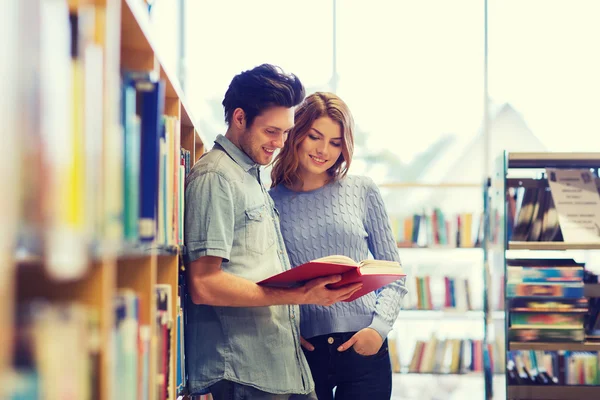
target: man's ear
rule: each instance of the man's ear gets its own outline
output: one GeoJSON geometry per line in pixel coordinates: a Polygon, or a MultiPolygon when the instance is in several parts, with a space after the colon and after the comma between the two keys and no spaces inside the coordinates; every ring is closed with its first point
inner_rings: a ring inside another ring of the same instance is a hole
{"type": "Polygon", "coordinates": [[[246,116],[244,110],[241,108],[236,108],[233,113],[232,122],[236,128],[237,128],[241,130],[245,130],[246,126],[246,116]]]}

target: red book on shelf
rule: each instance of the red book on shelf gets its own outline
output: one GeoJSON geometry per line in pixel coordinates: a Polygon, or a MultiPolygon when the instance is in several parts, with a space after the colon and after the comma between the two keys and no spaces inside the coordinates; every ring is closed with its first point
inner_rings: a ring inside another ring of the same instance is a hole
{"type": "Polygon", "coordinates": [[[258,282],[259,285],[282,287],[290,287],[299,286],[312,279],[335,275],[342,275],[342,280],[328,286],[333,289],[357,282],[363,282],[362,288],[353,294],[346,302],[352,301],[399,279],[406,276],[399,262],[376,260],[366,260],[357,262],[346,256],[335,255],[314,260],[278,274],[258,282]]]}

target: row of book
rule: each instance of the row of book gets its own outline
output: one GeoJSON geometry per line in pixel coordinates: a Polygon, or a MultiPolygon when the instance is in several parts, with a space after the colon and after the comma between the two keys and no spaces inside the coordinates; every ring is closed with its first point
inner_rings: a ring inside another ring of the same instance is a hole
{"type": "Polygon", "coordinates": [[[428,275],[424,276],[416,276],[411,279],[407,278],[407,284],[409,292],[403,306],[407,309],[430,310],[439,309],[464,311],[473,309],[471,298],[471,292],[469,284],[470,279],[446,276],[435,278],[428,275]],[[443,292],[432,294],[431,282],[433,279],[441,280],[440,284],[443,285],[443,292]]]}
{"type": "Polygon", "coordinates": [[[506,295],[509,300],[509,340],[522,342],[541,341],[583,341],[585,337],[584,323],[588,309],[588,299],[584,297],[584,265],[571,259],[513,259],[507,261],[507,272],[506,295]]]}
{"type": "Polygon", "coordinates": [[[104,70],[104,49],[97,39],[103,35],[103,25],[97,23],[99,10],[91,3],[70,10],[66,1],[38,1],[24,0],[20,6],[21,15],[30,17],[25,25],[35,29],[19,37],[19,51],[17,63],[21,66],[19,82],[31,82],[19,86],[18,102],[22,123],[16,148],[17,172],[22,171],[20,208],[18,212],[17,257],[42,256],[50,277],[61,280],[78,279],[84,275],[95,252],[148,243],[163,245],[179,245],[183,243],[183,191],[185,175],[191,164],[189,151],[181,148],[180,122],[177,117],[165,116],[165,82],[151,72],[122,70],[120,96],[107,100],[107,74],[104,70]]]}
{"type": "MultiPolygon", "coordinates": [[[[99,355],[101,342],[98,311],[77,302],[54,302],[38,299],[17,306],[14,346],[13,370],[8,393],[15,399],[38,399],[43,392],[45,398],[68,399],[91,399],[99,393],[99,355]]],[[[170,400],[168,388],[174,386],[176,377],[171,367],[171,358],[177,356],[169,352],[171,335],[179,333],[171,316],[171,286],[160,284],[155,287],[157,298],[155,331],[149,323],[142,323],[140,316],[141,298],[131,289],[121,289],[115,296],[113,309],[115,321],[111,336],[113,346],[110,355],[112,368],[113,392],[111,398],[136,399],[149,399],[150,377],[154,376],[159,400],[170,400]],[[156,352],[157,364],[150,363],[150,353],[153,348],[156,352]]]]}
{"type": "Polygon", "coordinates": [[[174,117],[163,115],[165,82],[154,77],[151,73],[127,71],[123,74],[122,93],[122,122],[124,137],[123,165],[124,177],[123,181],[124,203],[124,242],[134,244],[141,242],[169,245],[183,245],[183,221],[185,177],[190,168],[190,151],[181,148],[180,121],[174,117]]]}
{"type": "Polygon", "coordinates": [[[417,340],[408,367],[408,373],[415,373],[450,374],[462,374],[472,372],[483,372],[484,367],[483,362],[483,347],[487,346],[488,352],[492,354],[492,359],[497,358],[498,350],[491,344],[484,344],[482,340],[476,339],[438,339],[434,333],[429,340],[417,340]]]}
{"type": "Polygon", "coordinates": [[[483,221],[482,214],[470,213],[462,213],[447,215],[439,208],[434,208],[433,210],[411,215],[391,215],[390,219],[393,232],[399,247],[433,247],[437,246],[465,248],[480,247],[483,237],[483,221]]]}
{"type": "Polygon", "coordinates": [[[566,351],[558,352],[526,350],[527,351],[508,351],[507,382],[511,385],[600,385],[600,360],[598,352],[574,352],[566,351]]]}

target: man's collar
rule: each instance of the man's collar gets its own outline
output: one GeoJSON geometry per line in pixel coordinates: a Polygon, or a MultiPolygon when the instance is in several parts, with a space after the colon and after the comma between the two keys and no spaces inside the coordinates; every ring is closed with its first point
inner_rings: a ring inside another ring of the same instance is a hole
{"type": "Polygon", "coordinates": [[[230,157],[247,172],[254,167],[261,167],[251,159],[245,152],[240,149],[235,145],[227,138],[223,135],[218,135],[215,141],[215,143],[219,144],[230,157]]]}

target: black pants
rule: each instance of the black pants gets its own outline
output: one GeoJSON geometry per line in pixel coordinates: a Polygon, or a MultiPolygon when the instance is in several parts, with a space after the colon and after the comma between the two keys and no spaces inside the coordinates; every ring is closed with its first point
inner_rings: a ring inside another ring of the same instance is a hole
{"type": "Polygon", "coordinates": [[[353,336],[354,332],[349,333],[339,333],[319,336],[307,339],[315,347],[315,351],[304,350],[316,387],[316,393],[319,400],[387,400],[391,399],[392,379],[391,364],[388,349],[387,338],[378,353],[372,356],[364,356],[357,353],[351,348],[341,353],[336,349],[353,336]],[[335,387],[335,396],[332,392],[335,387]]]}
{"type": "Polygon", "coordinates": [[[210,390],[214,400],[317,400],[316,396],[314,392],[308,395],[292,394],[273,394],[261,391],[255,388],[230,381],[222,380],[211,386],[210,390]]]}

